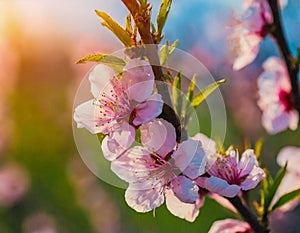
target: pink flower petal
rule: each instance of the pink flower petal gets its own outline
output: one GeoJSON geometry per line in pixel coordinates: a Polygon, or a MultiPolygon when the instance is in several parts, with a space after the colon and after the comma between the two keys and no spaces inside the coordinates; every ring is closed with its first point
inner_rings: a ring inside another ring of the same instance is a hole
{"type": "Polygon", "coordinates": [[[216,145],[215,141],[214,141],[206,136],[205,134],[200,133],[196,134],[196,135],[192,137],[192,139],[197,140],[201,142],[202,147],[207,154],[208,155],[217,153],[216,152],[216,145]]]}
{"type": "Polygon", "coordinates": [[[127,95],[128,93],[128,98],[134,100],[138,102],[142,102],[149,98],[153,91],[154,79],[154,75],[151,66],[147,63],[146,62],[139,59],[133,59],[128,62],[128,64],[124,67],[124,71],[123,73],[124,79],[120,80],[129,88],[126,91],[127,95]]]}
{"type": "Polygon", "coordinates": [[[274,104],[270,106],[263,112],[262,120],[262,124],[266,131],[271,134],[275,134],[282,131],[286,130],[289,126],[289,115],[288,113],[284,111],[282,106],[277,104],[274,104]]]}
{"type": "Polygon", "coordinates": [[[253,231],[248,223],[242,222],[238,220],[232,219],[227,219],[223,220],[215,221],[211,227],[208,233],[254,233],[254,231],[253,231]]]}
{"type": "Polygon", "coordinates": [[[300,161],[300,148],[298,147],[292,146],[288,146],[281,149],[277,157],[277,163],[282,167],[284,166],[286,162],[288,162],[287,169],[288,172],[296,173],[300,174],[300,166],[299,168],[300,161]]]}
{"type": "Polygon", "coordinates": [[[110,125],[109,123],[102,125],[98,122],[99,117],[100,119],[100,114],[93,102],[95,101],[91,100],[80,105],[75,108],[74,116],[74,120],[76,121],[78,129],[79,128],[85,128],[91,132],[92,134],[103,133],[107,133],[107,129],[110,125]]]}
{"type": "Polygon", "coordinates": [[[102,147],[103,154],[106,159],[111,161],[115,159],[129,148],[133,142],[135,138],[135,129],[126,122],[124,121],[120,124],[115,125],[114,129],[110,135],[105,137],[102,142],[101,149],[102,147]]]}
{"type": "Polygon", "coordinates": [[[159,188],[155,189],[155,188],[147,190],[132,190],[129,186],[125,193],[125,199],[128,205],[132,208],[138,212],[148,212],[162,205],[164,201],[164,197],[163,193],[159,188]]]}
{"type": "Polygon", "coordinates": [[[233,197],[237,196],[240,191],[240,187],[237,185],[231,185],[229,184],[224,180],[217,177],[212,176],[208,178],[204,177],[199,177],[197,180],[197,184],[201,187],[206,189],[211,192],[220,194],[221,195],[227,197],[233,197]]]}
{"type": "Polygon", "coordinates": [[[258,165],[258,161],[257,161],[255,153],[254,155],[254,150],[250,149],[247,149],[242,155],[240,161],[238,165],[239,176],[242,177],[247,175],[253,170],[254,166],[256,166],[258,165]]]}
{"type": "Polygon", "coordinates": [[[187,167],[182,173],[192,179],[194,179],[201,175],[202,175],[206,172],[205,168],[206,164],[206,153],[201,146],[200,143],[198,145],[195,153],[194,156],[191,161],[188,165],[187,167]]]}
{"type": "Polygon", "coordinates": [[[150,155],[150,152],[146,150],[142,147],[137,146],[128,150],[116,160],[112,161],[111,166],[111,170],[118,176],[123,180],[130,183],[137,182],[141,182],[146,181],[149,177],[150,172],[154,164],[153,160],[150,155]]]}
{"type": "Polygon", "coordinates": [[[91,84],[91,91],[94,97],[94,98],[98,98],[99,96],[102,92],[104,88],[108,85],[110,85],[110,79],[114,77],[115,73],[112,69],[105,65],[101,64],[97,65],[96,65],[89,75],[89,80],[91,84]]]}
{"type": "Polygon", "coordinates": [[[244,32],[240,31],[241,32],[237,32],[237,36],[239,39],[239,54],[237,58],[235,60],[233,65],[233,69],[235,70],[239,70],[243,68],[254,61],[255,57],[256,58],[259,51],[259,44],[262,39],[260,36],[248,32],[244,32]]]}
{"type": "Polygon", "coordinates": [[[255,188],[261,181],[264,177],[265,179],[265,174],[264,170],[257,166],[254,166],[254,167],[249,175],[247,175],[247,176],[240,186],[241,186],[242,190],[247,190],[255,188]]]}
{"type": "Polygon", "coordinates": [[[192,222],[195,220],[199,213],[199,209],[203,204],[203,199],[202,199],[198,201],[194,204],[185,203],[181,201],[174,195],[173,191],[169,190],[167,190],[166,193],[166,205],[169,211],[174,215],[178,217],[186,220],[190,222],[192,222]]]}
{"type": "Polygon", "coordinates": [[[184,176],[179,176],[172,180],[171,185],[173,191],[177,198],[181,201],[185,203],[195,203],[198,198],[198,193],[199,189],[198,186],[189,179],[184,176]]]}
{"type": "Polygon", "coordinates": [[[162,119],[155,119],[145,124],[141,125],[140,129],[141,135],[141,140],[142,144],[146,146],[151,151],[155,152],[163,158],[174,149],[176,142],[176,135],[175,128],[168,122],[162,119]]]}
{"type": "Polygon", "coordinates": [[[201,160],[204,160],[204,157],[198,147],[202,145],[200,141],[196,141],[192,139],[189,139],[179,144],[178,149],[173,153],[172,158],[174,162],[174,166],[178,168],[182,172],[186,170],[186,174],[191,173],[192,176],[195,176],[195,172],[197,174],[202,174],[203,172],[203,167],[199,165],[198,169],[192,168],[197,163],[205,166],[205,162],[201,160]],[[196,157],[192,165],[191,163],[195,156],[197,156],[196,157]],[[194,174],[189,169],[193,170],[194,174]],[[197,157],[198,155],[200,159],[197,157]],[[191,167],[188,166],[191,165],[191,167]]]}
{"type": "Polygon", "coordinates": [[[142,103],[137,105],[134,110],[135,112],[135,117],[133,121],[134,126],[135,125],[139,125],[143,123],[145,123],[153,119],[161,114],[162,110],[163,102],[160,94],[154,94],[147,99],[146,102],[142,103]]]}

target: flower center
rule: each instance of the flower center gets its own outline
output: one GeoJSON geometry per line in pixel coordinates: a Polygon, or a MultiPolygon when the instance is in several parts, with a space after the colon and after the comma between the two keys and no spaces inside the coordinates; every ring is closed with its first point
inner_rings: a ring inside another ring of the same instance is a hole
{"type": "Polygon", "coordinates": [[[293,109],[294,103],[293,97],[291,93],[292,92],[288,92],[284,90],[280,90],[278,94],[278,95],[280,101],[284,107],[285,111],[289,112],[289,111],[293,109]]]}

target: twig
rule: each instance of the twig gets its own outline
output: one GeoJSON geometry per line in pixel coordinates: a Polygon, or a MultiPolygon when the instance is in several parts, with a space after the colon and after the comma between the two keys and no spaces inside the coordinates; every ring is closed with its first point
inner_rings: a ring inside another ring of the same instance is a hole
{"type": "Polygon", "coordinates": [[[248,222],[255,233],[268,233],[269,231],[268,229],[261,225],[258,221],[256,216],[245,206],[244,206],[239,197],[235,196],[237,197],[229,198],[227,198],[230,202],[238,211],[246,222],[248,222]]]}

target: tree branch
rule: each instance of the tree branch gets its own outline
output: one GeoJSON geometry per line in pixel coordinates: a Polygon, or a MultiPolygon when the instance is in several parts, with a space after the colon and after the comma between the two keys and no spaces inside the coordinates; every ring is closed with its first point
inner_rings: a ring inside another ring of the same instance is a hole
{"type": "Polygon", "coordinates": [[[283,58],[285,62],[288,72],[292,89],[293,98],[294,102],[295,110],[296,108],[300,114],[300,101],[299,84],[298,79],[299,67],[299,63],[295,63],[295,58],[291,52],[288,46],[285,35],[284,34],[283,27],[279,10],[279,7],[278,0],[268,0],[269,5],[271,9],[273,17],[274,30],[271,31],[271,35],[273,36],[277,43],[276,43],[283,58]]]}
{"type": "Polygon", "coordinates": [[[152,67],[153,72],[155,76],[155,80],[157,81],[156,86],[159,94],[161,94],[164,102],[163,110],[161,115],[159,117],[164,119],[171,123],[175,128],[178,142],[186,139],[186,133],[182,134],[182,128],[178,117],[172,107],[172,102],[169,93],[167,84],[164,79],[162,70],[160,64],[157,48],[154,42],[152,35],[150,31],[151,15],[151,9],[149,3],[146,4],[145,8],[142,8],[139,3],[135,0],[121,0],[128,9],[132,16],[137,27],[142,40],[145,45],[152,45],[146,48],[146,53],[152,67]]]}
{"type": "Polygon", "coordinates": [[[239,197],[235,196],[237,197],[229,198],[227,198],[230,202],[238,211],[246,222],[248,222],[255,233],[268,233],[269,231],[268,229],[261,225],[259,223],[256,216],[246,207],[244,206],[239,197]]]}

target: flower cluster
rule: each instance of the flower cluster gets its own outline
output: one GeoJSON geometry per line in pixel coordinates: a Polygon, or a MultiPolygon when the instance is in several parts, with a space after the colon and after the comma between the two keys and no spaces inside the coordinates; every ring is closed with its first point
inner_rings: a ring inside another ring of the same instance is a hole
{"type": "Polygon", "coordinates": [[[221,196],[230,197],[238,195],[240,191],[254,188],[264,176],[263,170],[259,168],[255,155],[251,150],[245,152],[239,162],[237,150],[229,149],[225,156],[216,151],[215,142],[209,139],[203,134],[198,134],[181,142],[176,142],[176,131],[172,124],[165,120],[158,117],[162,110],[162,97],[154,92],[154,78],[150,66],[145,62],[135,59],[129,61],[122,73],[117,74],[111,69],[102,65],[96,66],[89,76],[92,92],[94,99],[80,105],[75,109],[74,118],[79,128],[84,127],[92,133],[100,133],[105,134],[101,147],[105,158],[111,162],[111,170],[120,178],[129,184],[125,194],[125,200],[129,206],[139,212],[146,212],[156,209],[166,201],[166,206],[172,214],[190,221],[194,221],[204,200],[204,193],[215,193],[221,196]]]}
{"type": "MultiPolygon", "coordinates": [[[[294,131],[298,126],[299,113],[295,108],[295,100],[296,96],[292,93],[292,89],[286,64],[280,58],[272,57],[263,63],[263,72],[258,79],[259,99],[258,104],[263,112],[262,120],[262,124],[268,133],[275,134],[289,128],[294,131]]],[[[267,0],[248,0],[243,2],[243,16],[240,20],[236,20],[237,22],[233,28],[233,31],[230,37],[230,41],[232,41],[235,55],[235,59],[233,63],[233,69],[237,70],[241,69],[251,63],[256,57],[259,51],[259,44],[269,33],[275,40],[282,40],[274,34],[274,30],[281,30],[273,23],[273,15],[267,0]]],[[[282,9],[288,2],[283,0],[278,3],[282,9]]],[[[290,77],[292,79],[298,77],[290,77]]],[[[285,55],[289,56],[293,55],[285,55]]]]}

